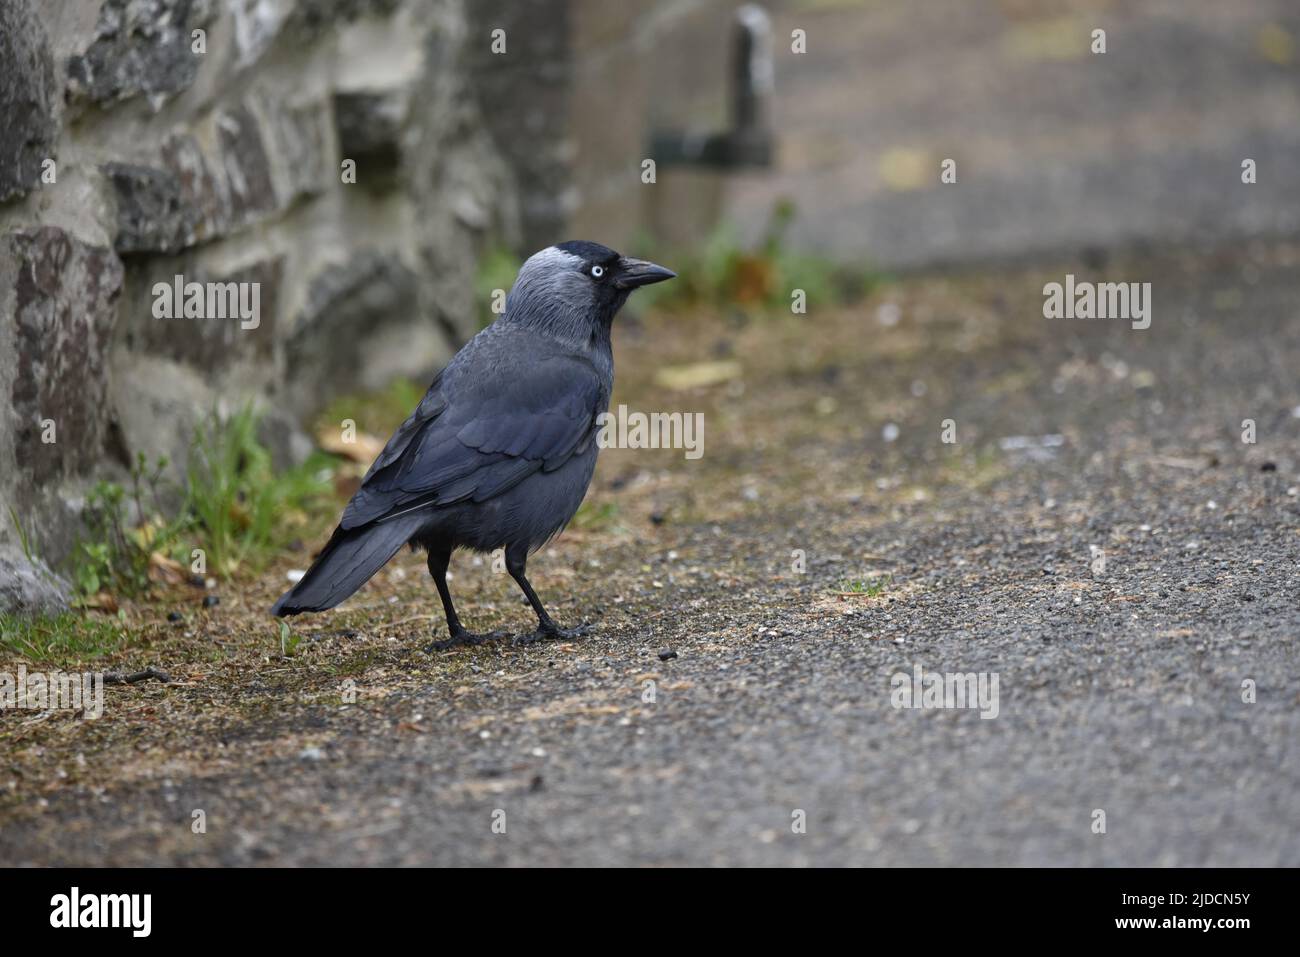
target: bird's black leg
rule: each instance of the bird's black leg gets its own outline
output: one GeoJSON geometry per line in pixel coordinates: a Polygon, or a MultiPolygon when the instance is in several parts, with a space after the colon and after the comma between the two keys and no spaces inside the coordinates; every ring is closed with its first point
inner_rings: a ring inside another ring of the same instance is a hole
{"type": "Polygon", "coordinates": [[[446,576],[452,550],[431,548],[429,552],[428,567],[436,585],[443,604],[450,636],[447,640],[436,641],[425,647],[424,651],[443,650],[459,645],[473,645],[504,636],[505,632],[498,631],[483,635],[471,633],[463,627],[454,608],[447,583],[446,576]]]}
{"type": "Polygon", "coordinates": [[[564,629],[557,626],[547,613],[539,598],[526,577],[525,572],[527,553],[526,547],[509,546],[506,550],[505,558],[508,572],[521,589],[538,617],[539,624],[537,629],[530,634],[519,636],[516,641],[522,644],[551,639],[572,639],[580,637],[590,630],[589,626],[582,626],[572,629],[564,629]]]}

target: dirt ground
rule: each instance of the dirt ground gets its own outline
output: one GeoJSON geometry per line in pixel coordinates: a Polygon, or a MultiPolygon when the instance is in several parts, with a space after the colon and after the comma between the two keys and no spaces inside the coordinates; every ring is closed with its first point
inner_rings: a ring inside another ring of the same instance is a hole
{"type": "MultiPolygon", "coordinates": [[[[103,718],[11,712],[0,715],[0,859],[10,864],[667,864],[1300,865],[1300,602],[1300,325],[1296,313],[1299,249],[1276,245],[1222,253],[1169,253],[1106,265],[1105,276],[1153,282],[1153,324],[1042,318],[1043,283],[1096,273],[1096,262],[1023,272],[917,277],[883,287],[861,306],[747,320],[730,314],[629,317],[616,334],[617,405],[705,413],[704,456],[689,461],[681,450],[606,450],[581,521],[529,564],[533,582],[561,624],[593,623],[584,641],[517,646],[508,641],[438,653],[421,650],[445,625],[421,556],[404,553],[343,608],[292,622],[301,644],[287,657],[267,608],[305,556],[291,555],[256,580],[222,585],[215,608],[184,587],[139,610],[135,640],[97,668],[163,667],[174,680],[108,687],[103,718]],[[942,672],[998,674],[999,711],[895,709],[890,677],[918,666],[942,672]],[[655,378],[664,366],[733,361],[740,374],[711,386],[674,391],[655,378]],[[1255,421],[1256,442],[1242,442],[1243,419],[1255,421]]],[[[486,560],[457,555],[452,583],[462,617],[475,630],[529,631],[534,622],[511,580],[486,560]]]]}

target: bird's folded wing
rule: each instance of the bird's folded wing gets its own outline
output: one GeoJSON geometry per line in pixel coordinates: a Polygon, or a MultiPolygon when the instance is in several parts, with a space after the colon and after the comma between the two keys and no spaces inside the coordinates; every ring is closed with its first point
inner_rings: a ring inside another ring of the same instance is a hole
{"type": "Polygon", "coordinates": [[[597,373],[587,361],[570,357],[547,357],[534,363],[494,389],[482,381],[461,386],[452,397],[445,396],[441,381],[436,381],[415,413],[400,427],[371,468],[344,513],[340,526],[348,529],[432,505],[445,505],[468,500],[482,502],[502,493],[537,470],[554,471],[594,438],[596,417],[608,402],[597,373]]]}

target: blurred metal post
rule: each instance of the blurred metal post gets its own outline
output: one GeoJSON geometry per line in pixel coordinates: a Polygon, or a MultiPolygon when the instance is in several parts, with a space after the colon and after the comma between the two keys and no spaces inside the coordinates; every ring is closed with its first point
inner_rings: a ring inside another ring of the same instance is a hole
{"type": "Polygon", "coordinates": [[[774,78],[771,23],[768,13],[760,5],[749,3],[738,8],[734,20],[732,64],[731,129],[719,133],[696,134],[674,131],[656,131],[651,136],[651,155],[660,166],[688,165],[718,168],[761,167],[771,166],[773,139],[770,123],[774,78]]]}

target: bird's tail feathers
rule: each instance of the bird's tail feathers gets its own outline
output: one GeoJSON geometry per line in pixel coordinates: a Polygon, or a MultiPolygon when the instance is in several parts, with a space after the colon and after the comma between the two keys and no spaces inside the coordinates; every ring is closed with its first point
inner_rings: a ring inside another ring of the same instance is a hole
{"type": "Polygon", "coordinates": [[[351,529],[336,528],[331,538],[303,578],[281,597],[270,610],[273,615],[286,616],[329,609],[344,601],[374,575],[410,538],[425,520],[422,515],[411,515],[398,519],[351,529]]]}

